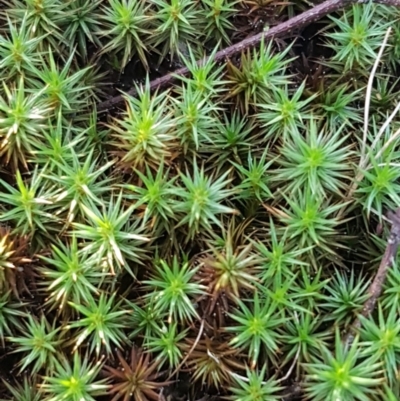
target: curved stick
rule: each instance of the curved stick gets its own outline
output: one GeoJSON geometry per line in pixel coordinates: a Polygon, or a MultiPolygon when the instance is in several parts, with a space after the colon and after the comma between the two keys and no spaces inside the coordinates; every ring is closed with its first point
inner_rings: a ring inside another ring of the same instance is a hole
{"type": "MultiPolygon", "coordinates": [[[[400,244],[400,208],[393,212],[388,212],[388,219],[392,225],[386,248],[377,272],[368,290],[368,298],[364,304],[360,315],[367,318],[373,311],[380,295],[381,295],[386,278],[388,270],[393,264],[400,244]]],[[[359,318],[356,318],[351,327],[345,339],[345,344],[350,345],[353,341],[356,333],[361,326],[361,322],[359,318]]]]}
{"type": "MultiPolygon", "coordinates": [[[[326,15],[339,9],[354,4],[359,4],[368,3],[368,0],[326,0],[326,1],[290,19],[267,30],[245,39],[242,41],[219,51],[215,55],[213,59],[216,62],[225,60],[247,49],[258,45],[264,39],[270,39],[292,33],[294,31],[319,20],[326,15]]],[[[153,90],[168,86],[175,80],[175,76],[187,76],[190,72],[185,66],[154,80],[150,82],[150,89],[153,90]]],[[[123,94],[111,98],[98,104],[97,108],[98,112],[105,112],[119,105],[124,102],[123,94]]],[[[378,3],[400,7],[400,0],[373,0],[378,3]]],[[[125,93],[131,96],[136,96],[137,92],[134,87],[125,93]]],[[[208,60],[209,56],[198,61],[197,64],[200,65],[208,60]]]]}

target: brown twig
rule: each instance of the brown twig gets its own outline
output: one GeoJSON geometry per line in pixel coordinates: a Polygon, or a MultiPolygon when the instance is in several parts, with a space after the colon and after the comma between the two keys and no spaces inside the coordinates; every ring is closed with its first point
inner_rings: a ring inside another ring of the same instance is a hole
{"type": "MultiPolygon", "coordinates": [[[[262,40],[271,39],[288,34],[292,34],[294,30],[297,30],[319,20],[328,14],[352,4],[357,4],[368,3],[370,0],[326,0],[326,1],[270,29],[257,34],[242,41],[217,52],[214,57],[215,62],[223,61],[245,50],[259,45],[262,40]]],[[[176,76],[187,76],[190,72],[185,66],[154,80],[150,82],[150,89],[153,90],[170,85],[174,80],[176,76]]],[[[122,94],[98,104],[97,109],[98,112],[105,112],[112,108],[121,104],[125,100],[122,94]]],[[[400,0],[372,0],[376,3],[400,7],[400,0]]],[[[136,88],[132,88],[126,93],[134,97],[137,93],[136,88]]],[[[208,60],[207,57],[196,62],[200,65],[208,60]]]]}
{"type": "MultiPolygon", "coordinates": [[[[374,309],[383,287],[389,267],[393,264],[400,242],[400,208],[398,208],[395,213],[391,212],[388,213],[388,219],[392,225],[385,252],[377,272],[368,290],[368,298],[363,307],[360,315],[366,317],[372,313],[374,309]]],[[[346,338],[346,344],[349,345],[354,339],[355,332],[361,327],[361,322],[359,318],[357,318],[352,325],[346,338]]]]}

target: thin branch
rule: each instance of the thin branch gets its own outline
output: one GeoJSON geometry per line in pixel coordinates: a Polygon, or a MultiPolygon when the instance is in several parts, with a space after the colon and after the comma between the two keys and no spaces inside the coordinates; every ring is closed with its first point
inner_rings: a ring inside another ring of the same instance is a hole
{"type": "Polygon", "coordinates": [[[367,141],[369,121],[369,114],[372,92],[373,83],[378,66],[381,59],[392,29],[393,28],[389,27],[386,33],[382,44],[380,48],[368,81],[366,93],[366,97],[364,111],[364,119],[363,140],[361,146],[361,154],[359,168],[361,169],[365,168],[365,159],[369,158],[366,154],[367,141]]]}
{"type": "MultiPolygon", "coordinates": [[[[377,56],[374,63],[373,68],[369,77],[366,94],[365,106],[364,121],[363,137],[361,145],[361,153],[358,168],[354,179],[344,199],[344,205],[338,212],[336,217],[340,219],[345,212],[349,201],[351,201],[360,183],[364,177],[365,172],[363,171],[367,168],[368,156],[366,149],[367,147],[367,140],[369,120],[369,112],[373,81],[375,77],[376,71],[382,56],[384,48],[386,47],[388,39],[392,29],[389,27],[386,33],[377,56]]],[[[371,150],[376,146],[380,138],[394,117],[398,110],[398,106],[385,122],[379,131],[372,145],[371,150]]]]}
{"type": "MultiPolygon", "coordinates": [[[[215,62],[223,61],[245,50],[259,45],[262,40],[270,39],[290,34],[299,29],[319,20],[328,14],[353,4],[360,4],[367,3],[367,0],[328,0],[270,29],[257,34],[242,41],[217,52],[213,58],[215,62]]],[[[153,90],[171,85],[176,76],[187,76],[190,72],[188,68],[184,67],[154,80],[150,82],[150,89],[153,90]]],[[[98,104],[97,108],[98,112],[105,112],[123,103],[124,99],[122,94],[98,104]]],[[[376,0],[373,2],[400,7],[400,0],[376,0]]],[[[125,93],[132,96],[136,96],[138,91],[134,88],[125,93]]],[[[197,64],[200,65],[208,61],[209,57],[207,57],[198,61],[197,64]]]]}
{"type": "Polygon", "coordinates": [[[395,108],[388,118],[387,118],[382,126],[379,131],[371,146],[371,149],[375,149],[380,139],[384,133],[386,129],[391,123],[395,116],[396,116],[400,109],[400,101],[396,106],[395,108]]]}
{"type": "Polygon", "coordinates": [[[298,361],[298,359],[300,354],[301,348],[300,346],[297,351],[294,359],[291,366],[290,367],[288,371],[285,376],[276,381],[278,382],[276,383],[280,383],[287,380],[290,376],[298,361]]]}
{"type": "MultiPolygon", "coordinates": [[[[380,295],[385,281],[388,269],[393,265],[400,242],[400,208],[398,208],[395,213],[389,212],[387,216],[392,225],[385,252],[375,277],[368,290],[369,297],[365,303],[361,312],[361,316],[368,317],[373,311],[380,295]]],[[[345,341],[348,346],[354,339],[355,332],[360,328],[361,324],[360,320],[358,317],[352,325],[351,329],[350,329],[345,341]]]]}
{"type": "Polygon", "coordinates": [[[183,360],[182,361],[174,371],[169,376],[167,380],[167,381],[171,379],[180,369],[184,364],[192,353],[196,347],[203,333],[205,321],[205,319],[204,317],[201,321],[201,323],[198,334],[195,340],[195,341],[183,360]]]}
{"type": "MultiPolygon", "coordinates": [[[[294,359],[288,371],[285,376],[281,378],[276,381],[277,384],[286,381],[290,376],[297,363],[301,349],[301,347],[299,347],[297,351],[294,359]]],[[[229,371],[228,373],[232,376],[241,380],[248,383],[250,382],[250,379],[246,377],[240,375],[234,372],[229,371]]],[[[265,386],[269,384],[268,381],[261,381],[260,383],[265,386]]]]}
{"type": "Polygon", "coordinates": [[[390,137],[385,143],[376,155],[375,158],[377,160],[379,159],[389,146],[389,145],[397,139],[399,138],[400,134],[400,129],[398,129],[394,134],[390,136],[390,137]]]}

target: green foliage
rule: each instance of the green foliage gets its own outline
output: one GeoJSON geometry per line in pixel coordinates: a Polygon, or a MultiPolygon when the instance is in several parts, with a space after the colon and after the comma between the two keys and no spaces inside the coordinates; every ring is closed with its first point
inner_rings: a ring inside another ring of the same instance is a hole
{"type": "Polygon", "coordinates": [[[290,208],[283,208],[279,217],[284,226],[281,231],[286,232],[291,241],[295,241],[300,245],[302,249],[309,248],[310,260],[315,265],[319,254],[322,252],[335,255],[335,252],[332,245],[341,246],[335,239],[336,233],[336,228],[339,222],[334,213],[343,205],[339,204],[330,204],[318,197],[314,196],[309,188],[307,189],[291,193],[291,198],[284,196],[290,208]]]}
{"type": "Polygon", "coordinates": [[[351,169],[350,165],[348,161],[352,159],[352,154],[350,150],[350,146],[346,144],[347,136],[343,134],[343,129],[338,129],[332,132],[319,127],[319,125],[315,120],[311,120],[308,124],[304,135],[295,129],[291,129],[287,139],[283,145],[279,148],[279,157],[276,158],[279,167],[271,179],[277,183],[284,192],[291,193],[309,188],[313,194],[324,196],[338,194],[343,194],[343,190],[347,188],[351,169]]]}
{"type": "Polygon", "coordinates": [[[107,394],[108,387],[106,379],[96,380],[102,367],[100,362],[93,364],[89,362],[88,358],[81,358],[78,352],[74,352],[72,362],[64,355],[59,356],[60,360],[56,364],[55,368],[50,375],[44,377],[44,382],[40,385],[40,389],[44,392],[43,400],[48,401],[64,400],[79,401],[83,400],[88,401],[95,401],[96,397],[107,394]]]}
{"type": "Polygon", "coordinates": [[[217,125],[216,113],[222,109],[217,105],[212,103],[204,94],[202,90],[193,89],[193,85],[189,84],[182,87],[179,97],[175,99],[176,109],[175,113],[177,126],[176,133],[185,154],[190,150],[198,151],[204,144],[212,143],[212,137],[215,132],[217,125]]]}
{"type": "Polygon", "coordinates": [[[0,294],[0,343],[4,349],[6,335],[12,336],[15,328],[22,330],[21,318],[25,318],[26,314],[22,309],[23,305],[19,302],[12,301],[11,298],[10,292],[5,292],[2,294],[0,294]]]}
{"type": "Polygon", "coordinates": [[[46,293],[48,294],[47,303],[52,309],[57,306],[62,310],[70,302],[78,304],[86,304],[91,300],[93,295],[98,294],[98,289],[103,281],[106,279],[105,273],[98,269],[95,262],[85,253],[79,252],[77,238],[73,236],[70,244],[66,245],[60,241],[57,245],[52,244],[52,250],[51,257],[40,256],[47,266],[41,267],[40,272],[44,279],[43,283],[46,287],[46,293]]]}
{"type": "Polygon", "coordinates": [[[267,245],[263,240],[261,241],[254,242],[254,246],[260,255],[262,272],[261,278],[263,283],[270,279],[275,278],[290,277],[294,272],[294,268],[306,265],[307,267],[307,263],[301,261],[300,256],[308,249],[298,249],[289,247],[287,243],[287,230],[281,238],[278,239],[277,230],[271,218],[269,231],[270,237],[267,245]]]}
{"type": "MultiPolygon", "coordinates": [[[[204,98],[210,98],[227,90],[224,86],[227,82],[221,78],[224,69],[223,66],[218,67],[216,62],[212,59],[218,49],[217,47],[213,50],[210,56],[203,61],[200,65],[191,47],[188,50],[189,55],[181,55],[181,58],[185,66],[190,72],[190,76],[185,76],[174,74],[175,77],[192,89],[194,93],[201,93],[204,98]]],[[[178,85],[175,90],[180,90],[178,85]]],[[[182,91],[186,90],[184,85],[182,91]]]]}
{"type": "Polygon", "coordinates": [[[155,266],[155,272],[151,279],[144,281],[148,291],[146,297],[155,299],[154,307],[161,313],[168,313],[168,323],[187,321],[191,321],[199,316],[192,303],[193,302],[191,298],[198,297],[205,294],[205,287],[192,281],[198,269],[191,267],[186,258],[180,263],[177,257],[174,257],[171,264],[161,259],[155,266]]]}
{"type": "Polygon", "coordinates": [[[289,311],[304,312],[308,312],[308,310],[301,306],[299,298],[301,298],[301,295],[292,290],[295,288],[296,276],[292,277],[286,277],[282,278],[278,277],[273,280],[271,284],[264,287],[264,293],[277,308],[279,315],[284,317],[287,319],[290,315],[289,311]]]}
{"type": "Polygon", "coordinates": [[[399,336],[400,328],[398,324],[398,310],[396,306],[392,307],[386,315],[379,304],[378,313],[378,322],[362,317],[361,315],[362,328],[360,334],[363,345],[368,349],[365,351],[371,355],[377,355],[382,363],[382,367],[386,378],[390,386],[393,387],[398,378],[398,365],[400,358],[400,338],[399,336]]]}
{"type": "Polygon", "coordinates": [[[278,400],[299,389],[304,400],[400,400],[398,323],[400,286],[398,263],[392,262],[374,311],[354,325],[370,294],[369,286],[386,247],[390,224],[383,216],[400,205],[398,182],[400,124],[398,98],[399,9],[384,5],[358,4],[318,21],[319,29],[306,28],[294,47],[290,35],[247,47],[253,37],[313,6],[308,0],[291,4],[274,0],[93,0],[5,0],[1,1],[0,69],[0,370],[0,394],[5,400],[84,401],[107,399],[114,401],[157,401],[187,398],[195,401],[205,396],[244,401],[278,400]],[[368,77],[389,24],[392,29],[374,77],[368,77]],[[223,51],[232,42],[244,50],[241,55],[223,51]],[[350,327],[357,341],[344,342],[350,327]],[[113,102],[121,91],[125,106],[113,102]],[[16,383],[12,374],[27,374],[16,383]]]}
{"type": "Polygon", "coordinates": [[[340,19],[332,17],[333,25],[337,27],[336,32],[329,32],[329,39],[327,46],[331,48],[335,51],[335,55],[332,57],[332,61],[338,61],[344,64],[344,70],[355,68],[367,69],[372,64],[376,57],[376,51],[380,47],[388,25],[384,23],[377,15],[376,10],[376,6],[369,2],[365,5],[354,5],[349,11],[345,11],[340,19]]]}
{"type": "Polygon", "coordinates": [[[314,276],[310,275],[309,268],[301,265],[301,273],[295,278],[298,283],[298,287],[296,291],[298,298],[303,301],[302,303],[306,308],[307,312],[308,311],[320,312],[322,306],[322,302],[325,298],[323,292],[324,289],[331,279],[328,278],[324,279],[321,277],[324,271],[323,267],[319,267],[314,276]]]}
{"type": "Polygon", "coordinates": [[[122,165],[131,168],[143,169],[144,165],[156,169],[160,164],[161,160],[168,162],[171,158],[173,154],[173,148],[176,147],[176,135],[173,134],[171,129],[176,123],[173,117],[173,110],[170,104],[168,93],[164,93],[151,95],[149,81],[147,78],[145,87],[138,88],[138,98],[134,98],[130,96],[125,96],[127,108],[123,118],[114,119],[114,123],[109,125],[114,139],[112,142],[116,149],[115,154],[120,158],[122,165]]]}
{"type": "Polygon", "coordinates": [[[332,281],[325,287],[326,295],[325,302],[320,305],[329,311],[326,318],[329,320],[333,320],[339,323],[349,323],[353,319],[355,315],[361,312],[364,303],[368,298],[367,289],[369,285],[369,282],[360,276],[357,279],[353,270],[350,275],[351,276],[345,274],[344,272],[336,271],[332,281]]]}
{"type": "Polygon", "coordinates": [[[206,256],[204,261],[203,272],[206,282],[209,281],[209,292],[215,298],[221,292],[235,301],[240,298],[240,292],[247,290],[254,291],[259,281],[259,276],[261,269],[261,261],[258,254],[254,252],[252,243],[240,246],[236,246],[232,234],[228,232],[225,242],[222,246],[213,246],[209,244],[210,255],[206,256]]]}
{"type": "MultiPolygon", "coordinates": [[[[389,59],[394,67],[396,67],[399,59],[400,53],[400,29],[397,23],[393,27],[393,32],[392,34],[389,42],[392,46],[391,50],[389,54],[389,59]]],[[[399,20],[399,16],[397,8],[392,7],[391,12],[389,17],[385,15],[384,17],[385,19],[390,21],[394,19],[398,22],[399,20]]],[[[387,8],[382,9],[386,11],[387,11],[387,8]]]]}
{"type": "Polygon", "coordinates": [[[238,375],[234,375],[235,385],[230,388],[230,391],[234,394],[228,398],[233,401],[278,401],[281,388],[273,377],[265,381],[266,375],[266,365],[264,365],[260,371],[254,371],[246,368],[246,376],[244,377],[238,375]]]}
{"type": "Polygon", "coordinates": [[[221,226],[221,223],[218,217],[223,214],[237,214],[236,210],[221,203],[235,192],[235,189],[228,188],[231,181],[228,177],[229,171],[223,174],[216,179],[214,177],[206,176],[204,167],[199,168],[194,159],[192,175],[188,169],[186,174],[181,173],[180,177],[183,183],[184,187],[179,190],[178,195],[180,199],[175,210],[182,214],[182,218],[177,227],[187,225],[187,239],[191,239],[202,230],[212,232],[212,225],[221,226]]]}
{"type": "Polygon", "coordinates": [[[240,183],[237,187],[239,193],[238,198],[242,200],[249,201],[255,200],[261,203],[273,196],[269,188],[270,177],[268,175],[268,170],[271,165],[273,160],[267,162],[266,158],[269,150],[265,150],[259,160],[249,152],[247,159],[247,165],[241,165],[237,163],[232,163],[238,171],[239,179],[240,183]]]}
{"type": "Polygon", "coordinates": [[[312,316],[311,313],[305,312],[294,312],[291,318],[287,319],[284,323],[283,349],[282,350],[285,355],[284,364],[287,364],[294,359],[298,361],[298,375],[302,363],[307,362],[311,362],[311,357],[318,357],[322,346],[327,346],[328,342],[331,338],[331,333],[327,330],[321,331],[320,327],[322,322],[321,315],[312,316]]]}
{"type": "Polygon", "coordinates": [[[152,39],[153,46],[157,47],[163,44],[160,52],[161,58],[165,58],[167,54],[173,59],[175,55],[179,54],[180,50],[185,46],[186,42],[190,42],[195,43],[200,33],[204,28],[202,24],[201,12],[197,6],[196,2],[189,0],[151,0],[152,5],[155,7],[154,19],[154,23],[156,27],[152,39]]]}
{"type": "Polygon", "coordinates": [[[15,228],[12,233],[23,235],[29,235],[31,238],[37,229],[46,234],[49,224],[56,222],[56,217],[49,213],[49,208],[53,208],[53,201],[56,193],[52,189],[47,187],[43,181],[43,176],[36,168],[29,180],[24,180],[19,170],[16,173],[16,187],[12,186],[5,181],[0,179],[0,184],[4,191],[0,195],[0,202],[7,206],[0,216],[0,221],[15,224],[15,228]]]}
{"type": "MultiPolygon", "coordinates": [[[[49,118],[46,130],[43,133],[43,140],[33,144],[32,156],[28,162],[32,162],[35,161],[36,165],[49,172],[62,174],[58,168],[58,163],[64,163],[71,162],[73,155],[73,148],[78,144],[83,142],[86,132],[77,130],[73,128],[71,123],[66,123],[61,110],[59,110],[55,119],[49,118]]],[[[47,176],[53,178],[53,174],[47,176]]]]}
{"type": "Polygon", "coordinates": [[[151,353],[158,354],[155,360],[159,365],[160,370],[166,363],[170,369],[175,369],[178,365],[182,358],[182,353],[180,347],[180,345],[187,335],[188,329],[178,333],[177,323],[173,323],[166,326],[164,325],[157,329],[155,336],[149,336],[146,345],[151,353]]]}
{"type": "Polygon", "coordinates": [[[83,84],[85,75],[87,74],[91,67],[84,68],[74,72],[73,70],[74,52],[71,52],[70,56],[65,63],[62,63],[62,67],[58,65],[54,56],[53,52],[49,49],[46,58],[42,57],[41,65],[34,69],[36,78],[33,82],[35,89],[40,91],[43,87],[43,92],[47,101],[56,109],[61,109],[64,115],[80,110],[86,106],[92,94],[92,88],[88,85],[83,84]]]}
{"type": "Polygon", "coordinates": [[[141,227],[150,226],[156,233],[163,229],[169,232],[172,230],[171,224],[176,218],[174,211],[175,205],[174,199],[176,190],[175,184],[176,176],[169,180],[169,170],[165,171],[162,161],[154,177],[150,168],[146,165],[146,175],[136,170],[136,173],[142,182],[142,186],[127,184],[123,186],[127,191],[125,198],[134,200],[136,208],[143,209],[141,227]]]}
{"type": "Polygon", "coordinates": [[[18,82],[18,86],[15,84],[10,87],[3,82],[3,86],[5,97],[0,95],[0,156],[2,156],[6,164],[11,164],[14,169],[17,169],[20,163],[27,169],[27,158],[33,150],[34,145],[41,142],[42,136],[42,130],[47,127],[47,119],[51,114],[52,108],[48,101],[43,99],[46,88],[42,88],[33,94],[28,94],[26,90],[22,75],[18,82]]]}
{"type": "Polygon", "coordinates": [[[109,296],[102,292],[97,299],[90,296],[85,306],[71,302],[69,304],[80,314],[80,318],[70,323],[67,329],[78,329],[76,336],[74,348],[75,350],[88,338],[90,346],[89,345],[90,352],[96,351],[98,356],[103,347],[107,353],[112,353],[111,345],[113,344],[120,348],[126,339],[123,329],[126,325],[124,317],[128,311],[121,307],[122,301],[115,301],[116,295],[115,293],[109,296]]]}
{"type": "Polygon", "coordinates": [[[218,128],[211,138],[212,142],[211,144],[202,147],[202,152],[210,155],[207,162],[218,168],[227,163],[234,163],[241,164],[249,154],[253,144],[258,138],[253,134],[254,126],[253,122],[242,116],[236,111],[230,116],[224,113],[223,116],[223,120],[218,124],[218,128]]]}
{"type": "Polygon", "coordinates": [[[285,321],[276,314],[276,305],[271,303],[269,299],[264,300],[259,298],[258,292],[255,292],[254,297],[250,300],[248,305],[239,299],[237,301],[239,308],[229,315],[236,322],[231,326],[227,327],[226,330],[236,334],[230,342],[231,345],[248,349],[248,355],[251,362],[251,367],[254,368],[257,364],[258,358],[264,349],[268,359],[276,363],[276,357],[279,352],[279,334],[276,329],[285,321]]]}
{"type": "Polygon", "coordinates": [[[329,129],[333,133],[344,125],[351,126],[362,121],[360,114],[356,107],[353,105],[359,100],[361,91],[351,91],[349,84],[344,84],[340,85],[332,85],[329,89],[322,92],[320,100],[326,125],[329,129]]]}
{"type": "Polygon", "coordinates": [[[308,111],[310,102],[313,101],[316,95],[311,96],[304,100],[301,100],[305,87],[305,82],[303,82],[290,97],[288,85],[282,88],[274,88],[269,99],[268,97],[261,103],[256,106],[260,109],[256,116],[264,130],[266,138],[272,137],[272,139],[284,137],[285,139],[289,134],[296,135],[304,126],[304,122],[308,120],[312,119],[312,114],[308,111]]]}
{"type": "Polygon", "coordinates": [[[61,27],[64,23],[66,3],[59,0],[5,0],[4,2],[7,8],[11,20],[22,21],[25,17],[27,28],[31,33],[31,37],[41,38],[38,43],[40,51],[47,51],[50,47],[54,50],[59,51],[61,43],[65,45],[61,27]]]}
{"type": "Polygon", "coordinates": [[[120,193],[117,198],[111,197],[108,206],[102,205],[101,209],[91,200],[82,206],[83,211],[87,220],[88,224],[78,223],[73,223],[74,230],[72,234],[79,238],[86,240],[85,245],[82,249],[93,257],[98,264],[113,274],[120,273],[125,270],[129,273],[134,276],[134,273],[126,261],[129,260],[138,263],[142,263],[140,256],[145,252],[140,246],[149,240],[141,235],[134,233],[140,231],[135,227],[129,227],[127,223],[134,210],[134,206],[125,209],[122,204],[122,193],[120,193]]]}
{"type": "Polygon", "coordinates": [[[112,52],[117,54],[122,52],[123,56],[119,68],[123,70],[132,57],[137,53],[143,65],[147,67],[147,59],[146,54],[148,49],[145,44],[147,38],[150,33],[151,18],[149,14],[149,5],[139,0],[109,0],[103,11],[104,13],[104,22],[107,28],[102,34],[108,39],[102,50],[103,53],[112,52]]]}
{"type": "Polygon", "coordinates": [[[399,80],[394,81],[390,75],[386,77],[383,73],[382,76],[377,81],[375,87],[373,87],[371,95],[371,106],[378,111],[382,111],[385,115],[388,110],[390,110],[395,107],[396,101],[396,88],[399,80]]]}
{"type": "Polygon", "coordinates": [[[18,364],[20,367],[20,372],[24,371],[29,366],[33,374],[37,373],[45,368],[47,372],[52,372],[55,368],[57,361],[57,356],[62,340],[60,336],[60,327],[57,328],[54,320],[51,325],[43,314],[38,319],[29,314],[19,337],[10,337],[9,340],[15,347],[14,352],[20,353],[24,353],[18,364]]]}
{"type": "Polygon", "coordinates": [[[388,276],[386,281],[383,287],[382,306],[385,309],[389,309],[394,307],[399,304],[400,298],[400,268],[399,264],[396,260],[388,271],[388,276]]]}
{"type": "Polygon", "coordinates": [[[202,0],[202,5],[204,9],[204,19],[208,22],[204,29],[206,33],[206,40],[221,41],[227,44],[231,44],[231,40],[229,36],[234,27],[230,20],[237,12],[235,5],[238,1],[224,0],[202,0]]]}
{"type": "Polygon", "coordinates": [[[382,382],[381,375],[382,377],[381,364],[376,362],[376,357],[363,355],[362,350],[358,345],[357,338],[348,349],[341,341],[340,333],[336,329],[335,344],[335,350],[332,352],[323,345],[320,350],[321,356],[312,358],[313,362],[304,366],[307,371],[306,391],[314,401],[333,401],[338,399],[369,401],[377,392],[375,387],[382,382]]]}
{"type": "Polygon", "coordinates": [[[21,21],[20,26],[15,25],[7,15],[8,30],[8,34],[0,37],[0,70],[9,72],[5,78],[14,78],[19,75],[25,74],[29,74],[31,65],[35,65],[39,62],[38,55],[38,46],[45,37],[31,37],[29,29],[27,25],[27,18],[23,18],[21,21]]]}
{"type": "Polygon", "coordinates": [[[113,165],[112,161],[103,164],[99,167],[97,158],[94,155],[94,149],[87,150],[87,154],[84,155],[84,161],[82,161],[83,155],[79,154],[70,146],[68,146],[68,159],[61,154],[59,160],[51,160],[60,174],[44,174],[43,176],[51,182],[53,182],[60,192],[55,201],[60,209],[57,213],[68,211],[66,218],[66,224],[76,221],[81,221],[84,214],[84,205],[91,201],[97,205],[101,205],[101,198],[103,194],[109,192],[112,181],[110,177],[105,177],[105,173],[113,165]]]}
{"type": "MultiPolygon", "coordinates": [[[[6,381],[3,381],[8,390],[12,394],[13,399],[21,401],[41,401],[42,394],[37,389],[36,383],[35,383],[30,380],[24,375],[23,383],[19,380],[12,385],[6,381]]],[[[10,401],[10,399],[3,399],[0,401],[10,401]]]]}
{"type": "Polygon", "coordinates": [[[286,57],[290,49],[290,45],[285,51],[281,52],[273,53],[272,45],[271,41],[267,46],[262,40],[259,50],[254,50],[253,53],[248,52],[242,54],[240,70],[231,63],[228,64],[228,77],[231,87],[229,96],[234,97],[238,96],[240,104],[246,113],[249,111],[250,106],[255,106],[270,98],[271,91],[289,83],[289,77],[284,74],[288,65],[291,60],[286,57]]]}
{"type": "Polygon", "coordinates": [[[366,211],[368,218],[372,210],[380,216],[381,216],[385,207],[394,207],[400,203],[400,198],[399,193],[400,187],[398,183],[398,179],[399,175],[397,166],[390,163],[391,162],[378,163],[373,156],[370,158],[371,164],[371,168],[367,170],[363,171],[364,178],[361,182],[357,191],[359,195],[359,199],[366,211]]]}
{"type": "Polygon", "coordinates": [[[66,13],[67,21],[65,21],[66,29],[63,33],[63,36],[68,44],[71,46],[76,44],[79,50],[79,55],[84,59],[88,59],[87,46],[87,41],[100,47],[101,45],[99,38],[103,27],[101,21],[101,15],[98,11],[101,6],[101,0],[77,0],[66,3],[66,13]]]}
{"type": "Polygon", "coordinates": [[[159,334],[160,326],[164,323],[165,314],[160,313],[159,309],[155,308],[154,297],[149,299],[145,299],[143,303],[143,307],[139,306],[137,303],[127,300],[127,305],[132,311],[129,321],[132,323],[133,328],[130,334],[130,338],[136,338],[140,333],[146,342],[148,339],[155,336],[159,334]]]}

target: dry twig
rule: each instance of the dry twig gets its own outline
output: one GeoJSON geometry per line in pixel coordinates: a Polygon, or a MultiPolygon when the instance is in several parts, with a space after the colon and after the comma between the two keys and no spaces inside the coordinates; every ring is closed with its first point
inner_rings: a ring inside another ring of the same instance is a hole
{"type": "MultiPolygon", "coordinates": [[[[389,221],[392,225],[385,252],[375,277],[368,290],[369,297],[365,303],[361,312],[361,316],[367,317],[372,313],[374,309],[383,287],[389,267],[393,264],[400,242],[400,208],[398,208],[395,213],[389,212],[387,216],[389,221]]],[[[359,318],[357,318],[352,325],[346,338],[346,344],[349,345],[354,339],[355,332],[360,328],[361,323],[359,318]]]]}
{"type": "Polygon", "coordinates": [[[180,369],[185,363],[196,347],[201,338],[201,337],[203,333],[205,321],[205,317],[201,320],[201,324],[199,329],[198,334],[192,346],[188,352],[185,357],[178,366],[169,376],[167,380],[170,380],[175,374],[179,372],[180,369]]]}
{"type": "MultiPolygon", "coordinates": [[[[221,50],[215,54],[214,59],[215,62],[223,61],[243,51],[256,46],[263,40],[270,39],[290,34],[299,29],[319,20],[328,14],[353,4],[359,4],[368,3],[369,0],[326,0],[326,1],[266,31],[259,33],[240,42],[221,50]]],[[[185,67],[151,81],[150,86],[151,90],[168,86],[173,82],[176,76],[186,76],[191,72],[185,67]]],[[[122,94],[114,97],[106,101],[99,103],[97,108],[98,112],[104,112],[123,103],[124,99],[122,94]]],[[[373,0],[378,3],[400,7],[400,0],[373,0]]],[[[127,92],[128,95],[135,96],[137,95],[136,87],[127,92]]],[[[199,65],[207,61],[207,58],[198,61],[199,65]]]]}

